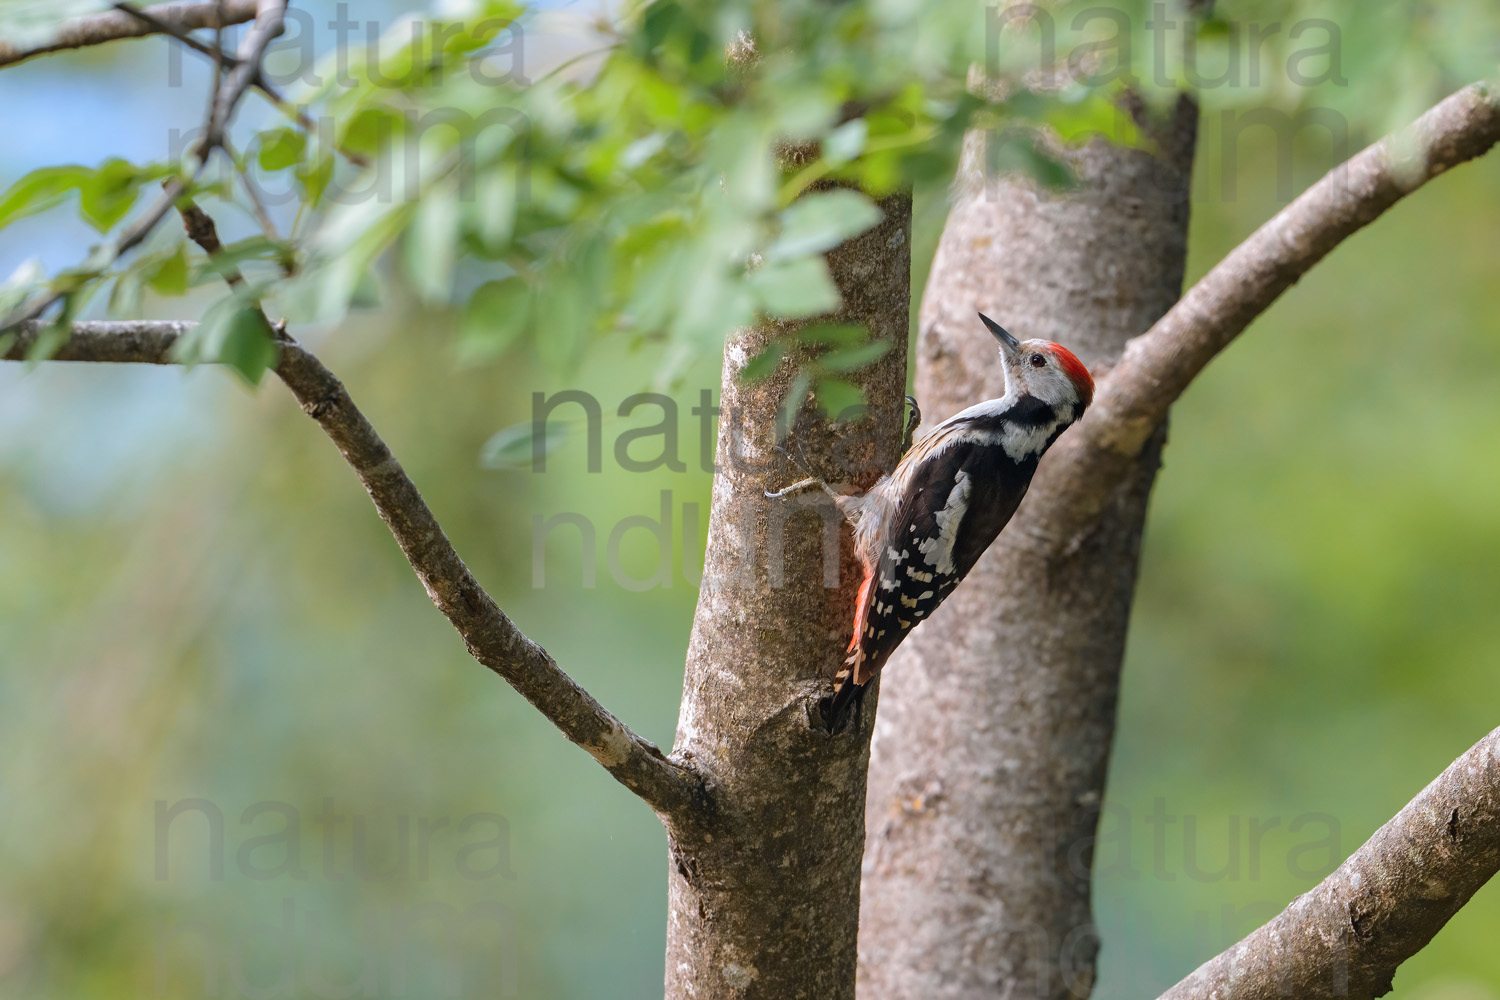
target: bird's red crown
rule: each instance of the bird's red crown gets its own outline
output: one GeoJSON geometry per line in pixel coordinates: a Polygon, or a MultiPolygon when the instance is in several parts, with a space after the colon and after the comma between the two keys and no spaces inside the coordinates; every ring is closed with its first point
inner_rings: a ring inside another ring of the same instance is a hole
{"type": "Polygon", "coordinates": [[[1091,403],[1095,388],[1093,379],[1086,367],[1070,350],[1058,344],[1049,342],[1049,346],[1059,365],[1075,385],[1081,402],[1086,407],[1091,403]]]}

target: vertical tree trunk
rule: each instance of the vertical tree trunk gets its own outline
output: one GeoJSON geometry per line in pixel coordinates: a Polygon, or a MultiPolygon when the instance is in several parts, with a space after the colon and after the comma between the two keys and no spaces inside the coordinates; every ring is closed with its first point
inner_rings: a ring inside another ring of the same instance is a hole
{"type": "MultiPolygon", "coordinates": [[[[1092,986],[1097,945],[1089,906],[1089,865],[1115,717],[1118,683],[1148,494],[1159,460],[1163,428],[1091,531],[1061,540],[1048,530],[1048,508],[1067,501],[1049,489],[1046,459],[1017,516],[955,594],[907,641],[887,668],[870,772],[860,957],[860,996],[866,1000],[1086,996],[1092,986]]],[[[1096,141],[1069,155],[1080,185],[1067,193],[1041,192],[1025,179],[979,177],[981,137],[970,136],[959,198],[948,219],[922,306],[916,393],[929,425],[1004,389],[992,342],[973,315],[981,308],[1022,338],[1048,338],[1074,349],[1097,376],[1117,360],[1127,339],[1146,330],[1179,297],[1183,276],[1197,107],[1185,97],[1160,132],[1157,156],[1096,141]]]]}
{"type": "MultiPolygon", "coordinates": [[[[869,724],[830,737],[809,715],[845,654],[858,575],[847,532],[840,529],[833,507],[821,494],[773,502],[763,495],[807,474],[774,449],[776,408],[796,370],[788,363],[765,383],[740,385],[739,371],[766,343],[792,329],[769,323],[744,332],[729,343],[724,362],[717,464],[705,572],[688,656],[676,752],[708,776],[716,808],[700,827],[669,829],[670,864],[666,989],[668,998],[820,998],[849,1000],[853,998],[869,724]],[[831,536],[839,574],[825,586],[824,543],[831,536]]],[[[883,201],[884,222],[827,255],[845,304],[838,320],[861,322],[894,347],[881,361],[857,375],[874,417],[836,429],[806,406],[788,449],[820,476],[868,487],[897,454],[905,380],[910,293],[910,199],[901,195],[883,201]]]]}

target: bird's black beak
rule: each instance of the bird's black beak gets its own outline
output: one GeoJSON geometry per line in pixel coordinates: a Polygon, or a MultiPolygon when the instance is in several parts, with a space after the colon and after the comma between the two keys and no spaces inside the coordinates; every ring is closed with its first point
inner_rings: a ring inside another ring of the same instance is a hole
{"type": "Polygon", "coordinates": [[[999,342],[1007,355],[1014,353],[1020,348],[1020,341],[997,323],[982,313],[978,313],[979,317],[986,327],[999,342]]]}

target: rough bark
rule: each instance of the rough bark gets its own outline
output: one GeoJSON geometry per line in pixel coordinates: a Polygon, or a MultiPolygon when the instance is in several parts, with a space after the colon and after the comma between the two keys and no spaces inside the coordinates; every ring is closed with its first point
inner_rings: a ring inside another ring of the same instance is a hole
{"type": "MultiPolygon", "coordinates": [[[[839,525],[831,504],[819,495],[773,502],[763,494],[806,474],[774,448],[776,406],[794,376],[795,360],[762,384],[740,385],[738,374],[748,358],[788,329],[769,323],[733,337],[724,361],[718,454],[705,571],[688,657],[675,754],[709,779],[718,812],[696,829],[669,824],[670,850],[666,991],[667,997],[849,1000],[853,994],[869,724],[830,736],[814,720],[814,707],[845,654],[858,574],[847,531],[838,531],[836,579],[825,576],[826,525],[839,525]]],[[[874,414],[859,425],[834,427],[807,406],[794,429],[789,450],[821,477],[867,487],[896,457],[905,380],[909,297],[910,199],[900,195],[883,201],[884,222],[828,255],[845,304],[838,319],[862,322],[894,347],[880,362],[857,374],[874,414]]],[[[865,720],[874,712],[874,693],[865,700],[865,720]]]]}
{"type": "Polygon", "coordinates": [[[1456,912],[1500,869],[1500,729],[1496,729],[1460,757],[1322,883],[1296,899],[1281,914],[1174,986],[1160,1000],[1279,1000],[1283,998],[1367,1000],[1390,992],[1397,966],[1423,948],[1456,912]]]}
{"type": "Polygon", "coordinates": [[[1273,301],[1336,246],[1422,184],[1500,143],[1500,102],[1492,85],[1474,84],[1440,103],[1399,136],[1381,141],[1332,171],[1227,256],[1167,313],[1180,279],[1193,128],[1185,118],[1168,132],[1159,163],[1097,144],[1078,158],[1087,186],[1074,196],[1046,198],[1005,180],[962,200],[950,218],[924,305],[917,390],[935,418],[999,388],[968,372],[991,372],[984,351],[960,335],[974,307],[991,309],[1017,332],[1077,346],[1097,375],[1120,360],[1101,380],[1092,411],[1051,451],[1013,523],[971,577],[887,668],[885,711],[877,727],[871,769],[861,974],[871,997],[984,996],[1001,989],[1031,989],[1038,996],[1086,995],[1091,985],[1095,947],[1088,906],[1089,847],[1100,801],[1146,499],[1162,445],[1166,410],[1199,371],[1273,301]],[[1153,207],[1150,170],[1160,171],[1153,207]]]}
{"type": "MultiPolygon", "coordinates": [[[[1118,683],[1146,505],[1163,438],[1159,434],[1110,493],[1102,514],[1059,555],[1033,545],[1053,461],[1044,459],[1030,496],[963,585],[901,648],[887,669],[871,764],[859,971],[861,996],[872,1000],[1087,995],[1097,949],[1089,908],[1089,842],[1096,825],[1114,725],[1118,683]]],[[[973,314],[980,308],[1021,337],[1051,339],[1073,348],[1097,376],[1118,359],[1128,339],[1147,329],[1179,298],[1183,276],[1197,107],[1184,98],[1160,132],[1159,156],[1096,141],[1068,156],[1080,183],[1072,192],[1043,192],[1024,179],[976,177],[982,137],[971,136],[961,188],[938,249],[921,312],[916,394],[930,422],[1003,391],[1003,375],[973,314]]]]}

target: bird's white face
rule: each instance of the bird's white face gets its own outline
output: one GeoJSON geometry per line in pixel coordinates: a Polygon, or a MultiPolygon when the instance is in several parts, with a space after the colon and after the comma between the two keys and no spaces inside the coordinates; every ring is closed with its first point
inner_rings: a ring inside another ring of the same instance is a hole
{"type": "Polygon", "coordinates": [[[1083,364],[1067,349],[1046,340],[1030,340],[1017,343],[1014,349],[1002,343],[1000,351],[1006,369],[1007,395],[1031,395],[1058,411],[1072,406],[1076,417],[1091,402],[1094,388],[1092,379],[1083,364]]]}
{"type": "Polygon", "coordinates": [[[1093,399],[1094,383],[1087,369],[1072,352],[1058,344],[1043,340],[1020,341],[993,320],[982,313],[978,316],[999,344],[999,351],[1005,368],[1007,399],[1030,396],[1049,406],[1060,419],[1070,422],[1079,418],[1093,399]]]}

